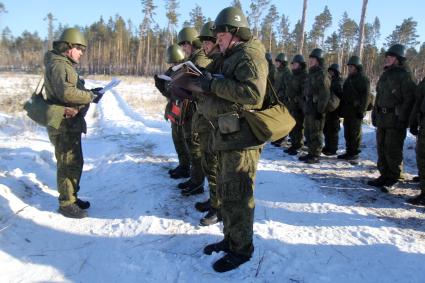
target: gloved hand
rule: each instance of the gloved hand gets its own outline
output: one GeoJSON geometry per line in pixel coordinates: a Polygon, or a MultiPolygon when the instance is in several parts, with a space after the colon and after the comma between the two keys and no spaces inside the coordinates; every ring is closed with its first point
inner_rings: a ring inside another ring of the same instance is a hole
{"type": "Polygon", "coordinates": [[[99,87],[97,88],[91,89],[91,91],[95,96],[93,100],[91,101],[94,103],[98,103],[103,96],[103,93],[99,92],[104,88],[99,87]]]}
{"type": "Polygon", "coordinates": [[[315,116],[316,121],[317,120],[321,120],[323,118],[323,114],[318,112],[317,112],[315,116]]]}
{"type": "Polygon", "coordinates": [[[192,82],[195,84],[199,85],[202,90],[207,93],[211,92],[211,83],[213,79],[212,74],[209,72],[205,70],[203,71],[203,75],[192,79],[192,82]]]}
{"type": "Polygon", "coordinates": [[[362,113],[356,113],[356,118],[363,120],[364,116],[362,113]]]}
{"type": "Polygon", "coordinates": [[[155,86],[162,94],[165,90],[165,80],[160,79],[156,73],[154,76],[155,86]]]}

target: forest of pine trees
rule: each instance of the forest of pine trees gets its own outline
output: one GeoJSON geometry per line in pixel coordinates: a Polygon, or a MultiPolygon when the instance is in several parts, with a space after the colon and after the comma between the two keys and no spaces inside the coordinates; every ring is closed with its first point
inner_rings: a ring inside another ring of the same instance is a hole
{"type": "MultiPolygon", "coordinates": [[[[377,47],[377,41],[381,38],[379,17],[376,17],[372,23],[364,23],[364,14],[367,8],[367,0],[358,0],[362,6],[362,18],[359,22],[349,17],[346,12],[342,15],[332,15],[328,7],[324,6],[322,12],[315,16],[311,30],[305,30],[305,16],[308,12],[308,0],[300,1],[300,14],[291,16],[280,13],[274,4],[269,0],[251,0],[249,7],[242,7],[240,0],[231,0],[228,4],[242,9],[248,18],[253,34],[262,41],[267,51],[275,55],[280,52],[285,52],[289,58],[300,51],[307,57],[311,49],[319,47],[326,51],[326,64],[337,62],[343,66],[351,55],[360,54],[363,59],[364,69],[374,83],[382,71],[383,51],[390,45],[397,42],[408,46],[407,55],[413,74],[419,79],[425,76],[425,44],[417,41],[417,22],[411,17],[403,20],[385,40],[384,47],[377,47]],[[338,24],[337,30],[333,31],[328,30],[336,20],[338,24]]],[[[140,0],[141,19],[140,23],[134,23],[117,15],[108,19],[100,18],[89,26],[79,27],[85,34],[89,47],[79,67],[81,72],[88,74],[127,75],[152,75],[166,68],[164,52],[167,46],[176,41],[177,29],[182,12],[190,17],[181,26],[193,26],[199,30],[204,22],[211,20],[205,17],[201,6],[195,4],[191,11],[179,11],[179,0],[140,0]],[[166,6],[167,27],[161,27],[155,21],[156,9],[159,4],[166,6]]],[[[44,17],[48,27],[48,36],[43,40],[38,34],[26,31],[17,37],[12,36],[10,29],[6,27],[1,31],[0,44],[0,70],[38,72],[42,66],[43,55],[52,45],[52,41],[59,36],[65,27],[55,19],[54,14],[50,13],[44,17]]],[[[0,19],[8,9],[0,2],[0,19]]]]}

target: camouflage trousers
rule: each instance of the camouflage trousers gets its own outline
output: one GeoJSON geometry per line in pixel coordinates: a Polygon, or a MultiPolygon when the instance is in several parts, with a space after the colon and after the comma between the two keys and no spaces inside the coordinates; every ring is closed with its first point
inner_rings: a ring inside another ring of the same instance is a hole
{"type": "Polygon", "coordinates": [[[254,250],[253,241],[253,225],[255,204],[253,195],[257,166],[260,157],[261,149],[254,149],[227,151],[218,151],[218,158],[219,165],[218,174],[218,184],[217,191],[221,204],[221,214],[223,219],[224,229],[223,227],[224,238],[229,244],[231,252],[245,256],[251,256],[254,250]]]}
{"type": "Polygon", "coordinates": [[[306,132],[306,137],[308,149],[308,153],[314,156],[320,156],[322,150],[323,144],[323,130],[325,122],[325,117],[324,117],[320,119],[316,119],[315,115],[306,115],[305,118],[304,124],[306,129],[305,134],[306,132]]]}
{"type": "Polygon", "coordinates": [[[83,161],[83,156],[81,144],[81,132],[64,132],[59,133],[48,129],[49,138],[55,149],[55,156],[57,160],[57,187],[59,194],[59,202],[60,206],[66,206],[75,203],[79,189],[79,185],[82,173],[84,160],[83,161]]]}
{"type": "Polygon", "coordinates": [[[340,129],[340,119],[338,115],[337,111],[333,111],[326,114],[325,123],[323,131],[325,144],[325,149],[330,152],[336,152],[338,148],[338,136],[340,129]]]}
{"type": "Polygon", "coordinates": [[[303,146],[303,142],[304,134],[303,136],[304,124],[304,115],[301,109],[297,110],[290,111],[292,115],[296,122],[295,126],[294,127],[289,134],[289,135],[291,142],[291,146],[297,149],[301,148],[303,146]]]}
{"type": "Polygon", "coordinates": [[[425,192],[425,128],[422,127],[419,132],[418,137],[417,135],[416,155],[417,165],[419,174],[420,186],[421,189],[424,194],[425,192]]]}
{"type": "Polygon", "coordinates": [[[201,150],[201,157],[202,167],[203,171],[207,178],[208,182],[209,191],[210,197],[210,205],[217,210],[220,206],[220,202],[217,195],[217,181],[218,159],[217,154],[212,149],[212,137],[213,133],[211,132],[205,132],[199,133],[199,137],[201,150]]]}
{"type": "Polygon", "coordinates": [[[360,147],[362,136],[362,130],[361,132],[362,121],[364,120],[354,117],[350,118],[344,118],[343,124],[344,128],[344,135],[346,146],[346,153],[350,155],[356,155],[360,153],[361,152],[360,147]]]}
{"type": "Polygon", "coordinates": [[[201,151],[198,133],[194,133],[192,130],[192,121],[190,118],[183,126],[185,140],[188,151],[189,151],[191,168],[190,171],[190,177],[193,183],[198,184],[203,184],[205,176],[202,168],[201,151]]]}
{"type": "Polygon", "coordinates": [[[183,131],[183,127],[182,125],[178,125],[174,123],[171,123],[172,135],[173,143],[178,157],[179,165],[186,168],[190,168],[190,157],[188,149],[186,145],[186,144],[183,131]]]}
{"type": "Polygon", "coordinates": [[[403,158],[403,149],[404,141],[406,137],[406,129],[390,128],[386,128],[378,127],[376,131],[377,149],[378,157],[377,166],[381,176],[391,179],[398,179],[402,178],[403,158]]]}

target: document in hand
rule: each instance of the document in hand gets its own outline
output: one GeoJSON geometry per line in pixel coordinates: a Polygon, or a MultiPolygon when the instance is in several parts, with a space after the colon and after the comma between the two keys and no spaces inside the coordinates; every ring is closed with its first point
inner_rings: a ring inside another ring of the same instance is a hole
{"type": "Polygon", "coordinates": [[[203,91],[199,84],[198,84],[192,79],[203,75],[202,73],[191,61],[187,61],[178,65],[177,65],[172,68],[174,72],[172,75],[172,80],[171,84],[175,87],[182,88],[194,92],[203,92],[203,91]]]}
{"type": "Polygon", "coordinates": [[[112,79],[102,90],[98,91],[103,94],[115,87],[122,81],[115,78],[112,78],[112,79]]]}

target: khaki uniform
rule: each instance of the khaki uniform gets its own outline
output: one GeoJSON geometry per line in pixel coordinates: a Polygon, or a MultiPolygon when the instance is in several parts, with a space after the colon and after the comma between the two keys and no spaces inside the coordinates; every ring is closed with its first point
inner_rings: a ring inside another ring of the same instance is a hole
{"type": "Polygon", "coordinates": [[[266,92],[268,69],[264,47],[260,41],[252,39],[247,42],[240,42],[225,52],[222,63],[217,70],[223,75],[223,79],[214,79],[211,84],[211,91],[206,100],[206,110],[204,114],[207,119],[211,121],[214,126],[214,150],[218,151],[218,165],[217,192],[222,203],[220,209],[223,219],[225,240],[229,242],[230,252],[250,257],[254,249],[252,240],[253,236],[254,202],[253,192],[257,165],[263,144],[253,135],[245,119],[239,119],[240,129],[232,133],[223,134],[218,127],[218,114],[235,113],[242,107],[246,109],[260,109],[262,105],[266,92]]]}
{"type": "Polygon", "coordinates": [[[373,122],[377,129],[376,135],[377,143],[378,161],[377,163],[380,174],[387,179],[396,180],[402,177],[403,146],[406,135],[406,130],[413,104],[415,89],[416,87],[411,74],[405,66],[393,66],[384,71],[379,80],[377,86],[377,94],[374,109],[372,114],[373,122]]]}
{"type": "Polygon", "coordinates": [[[55,104],[70,107],[74,107],[79,109],[79,113],[73,118],[64,119],[58,130],[51,127],[47,128],[50,141],[51,141],[55,148],[55,154],[57,161],[57,186],[59,193],[59,200],[60,206],[66,206],[75,203],[80,186],[80,182],[83,166],[83,155],[81,145],[81,134],[86,133],[87,127],[84,117],[88,110],[90,103],[94,97],[91,91],[85,89],[83,80],[82,82],[73,66],[74,64],[70,59],[53,51],[49,51],[45,54],[44,61],[45,69],[44,86],[47,100],[55,104]]]}
{"type": "MultiPolygon", "coordinates": [[[[324,150],[331,152],[336,152],[338,148],[338,136],[340,128],[340,122],[339,113],[338,109],[334,110],[334,111],[326,113],[325,123],[323,132],[324,134],[325,145],[324,150]]],[[[332,93],[341,99],[342,96],[343,82],[342,78],[338,75],[338,76],[332,78],[331,82],[330,91],[332,93]]]]}

